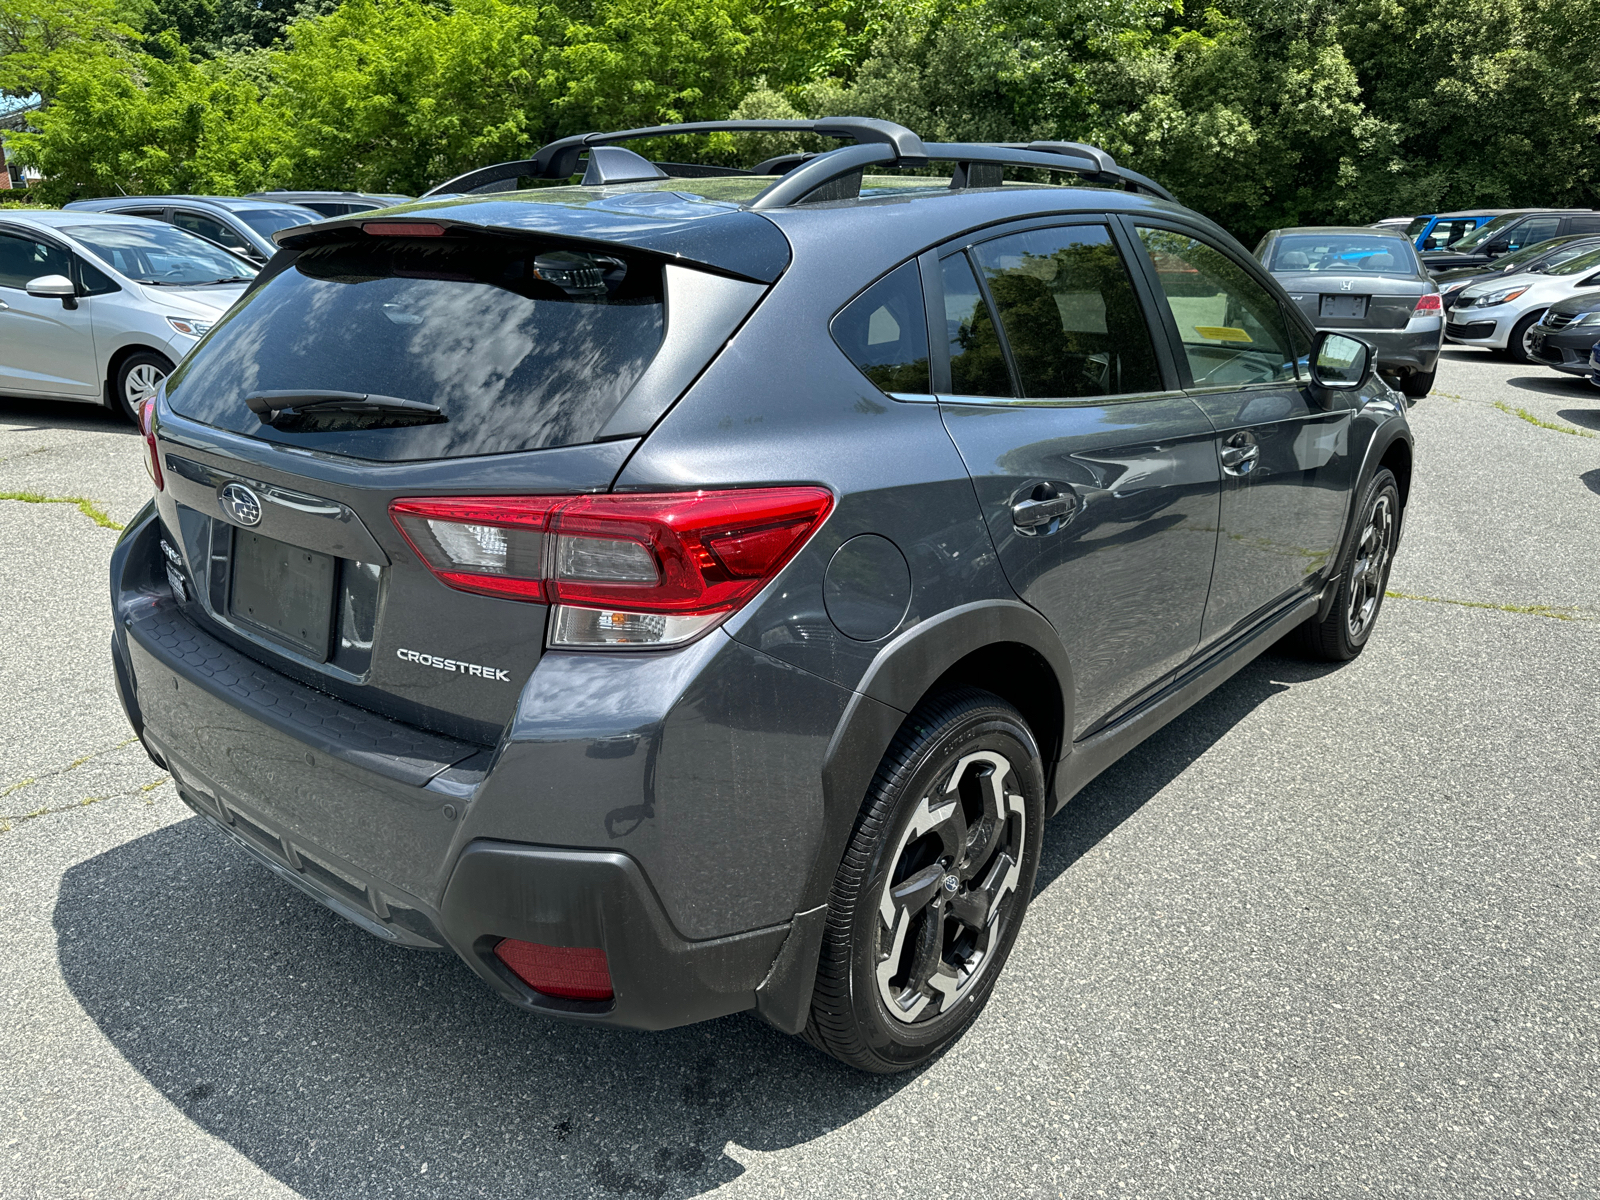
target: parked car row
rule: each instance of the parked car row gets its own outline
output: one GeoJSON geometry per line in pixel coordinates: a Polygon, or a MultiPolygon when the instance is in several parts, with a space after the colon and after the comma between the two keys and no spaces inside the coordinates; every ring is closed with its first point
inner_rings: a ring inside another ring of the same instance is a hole
{"type": "Polygon", "coordinates": [[[282,230],[405,202],[409,197],[359,193],[278,191],[239,198],[190,195],[116,197],[72,202],[59,211],[13,210],[0,214],[0,393],[103,403],[134,419],[166,376],[239,296],[277,247],[271,237],[282,230]]]}

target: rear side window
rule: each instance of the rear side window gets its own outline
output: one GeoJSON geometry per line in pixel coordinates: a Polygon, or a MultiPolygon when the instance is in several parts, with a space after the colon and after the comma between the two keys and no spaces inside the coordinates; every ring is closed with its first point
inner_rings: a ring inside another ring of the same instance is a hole
{"type": "Polygon", "coordinates": [[[982,243],[971,252],[983,270],[1025,397],[1076,398],[1157,391],[1162,387],[1151,339],[1125,266],[1105,226],[1087,225],[1030,230],[982,243]]]}
{"type": "Polygon", "coordinates": [[[921,279],[916,262],[908,262],[871,286],[836,315],[829,329],[837,344],[868,379],[885,392],[930,393],[929,350],[921,279]]]}
{"type": "Polygon", "coordinates": [[[359,236],[304,249],[235,306],[167,382],[174,410],[199,421],[278,442],[322,451],[387,461],[488,454],[587,442],[598,434],[659,349],[663,335],[663,273],[658,259],[624,253],[597,253],[546,242],[496,236],[393,239],[359,236]],[[248,407],[247,398],[270,392],[311,394],[330,391],[398,398],[438,406],[439,417],[424,424],[331,410],[265,423],[248,407]]]}

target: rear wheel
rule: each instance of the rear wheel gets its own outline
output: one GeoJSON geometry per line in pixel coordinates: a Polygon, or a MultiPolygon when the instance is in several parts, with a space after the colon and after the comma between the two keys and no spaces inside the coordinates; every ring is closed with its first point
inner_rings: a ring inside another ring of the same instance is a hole
{"type": "Polygon", "coordinates": [[[982,1010],[1010,950],[1032,893],[1042,832],[1045,776],[1037,745],[1022,715],[998,697],[976,689],[959,689],[923,704],[905,721],[874,778],[834,884],[810,1017],[803,1036],[815,1046],[858,1068],[879,1073],[902,1071],[926,1062],[953,1043],[982,1010]]]}
{"type": "Polygon", "coordinates": [[[1398,487],[1394,474],[1385,468],[1379,470],[1367,486],[1357,511],[1356,535],[1340,563],[1340,581],[1335,602],[1326,617],[1319,621],[1314,617],[1301,628],[1302,646],[1311,657],[1334,662],[1348,661],[1361,653],[1375,626],[1382,605],[1399,528],[1400,510],[1398,487]]]}
{"type": "Polygon", "coordinates": [[[1425,373],[1419,372],[1413,372],[1404,378],[1401,383],[1401,390],[1408,398],[1419,399],[1428,395],[1434,384],[1436,377],[1436,370],[1425,373]]]}
{"type": "Polygon", "coordinates": [[[136,425],[140,424],[140,415],[144,402],[153,395],[173,368],[172,362],[161,354],[151,351],[140,351],[126,357],[120,365],[113,380],[113,399],[124,414],[136,425]]]}

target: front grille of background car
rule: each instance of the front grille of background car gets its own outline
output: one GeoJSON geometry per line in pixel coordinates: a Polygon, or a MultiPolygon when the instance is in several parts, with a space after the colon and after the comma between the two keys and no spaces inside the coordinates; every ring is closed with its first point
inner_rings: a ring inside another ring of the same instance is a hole
{"type": "Polygon", "coordinates": [[[1576,314],[1552,312],[1545,316],[1543,323],[1547,329],[1556,330],[1564,327],[1571,322],[1576,314]]]}

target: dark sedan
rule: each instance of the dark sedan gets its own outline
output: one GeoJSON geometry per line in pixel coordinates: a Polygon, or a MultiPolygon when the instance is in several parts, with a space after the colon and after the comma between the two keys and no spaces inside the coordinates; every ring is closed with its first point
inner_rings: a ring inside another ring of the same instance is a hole
{"type": "Polygon", "coordinates": [[[1582,377],[1588,376],[1592,369],[1591,360],[1594,349],[1600,342],[1600,291],[1587,291],[1578,293],[1552,304],[1529,333],[1529,352],[1532,359],[1560,371],[1582,377]]]}
{"type": "Polygon", "coordinates": [[[1539,273],[1600,247],[1600,233],[1558,236],[1503,256],[1486,265],[1459,268],[1437,273],[1434,278],[1440,289],[1445,310],[1447,315],[1466,286],[1504,275],[1523,273],[1539,273]]]}
{"type": "Polygon", "coordinates": [[[1410,241],[1401,232],[1363,227],[1301,227],[1272,231],[1256,249],[1257,258],[1273,273],[1307,317],[1319,328],[1357,333],[1376,347],[1378,369],[1395,380],[1407,397],[1424,397],[1433,385],[1443,334],[1443,315],[1438,287],[1424,269],[1410,241]]]}
{"type": "Polygon", "coordinates": [[[1499,258],[1556,237],[1572,234],[1600,233],[1600,214],[1590,209],[1535,209],[1507,212],[1480,226],[1445,249],[1425,251],[1421,259],[1430,272],[1437,274],[1457,268],[1485,266],[1499,258]]]}

